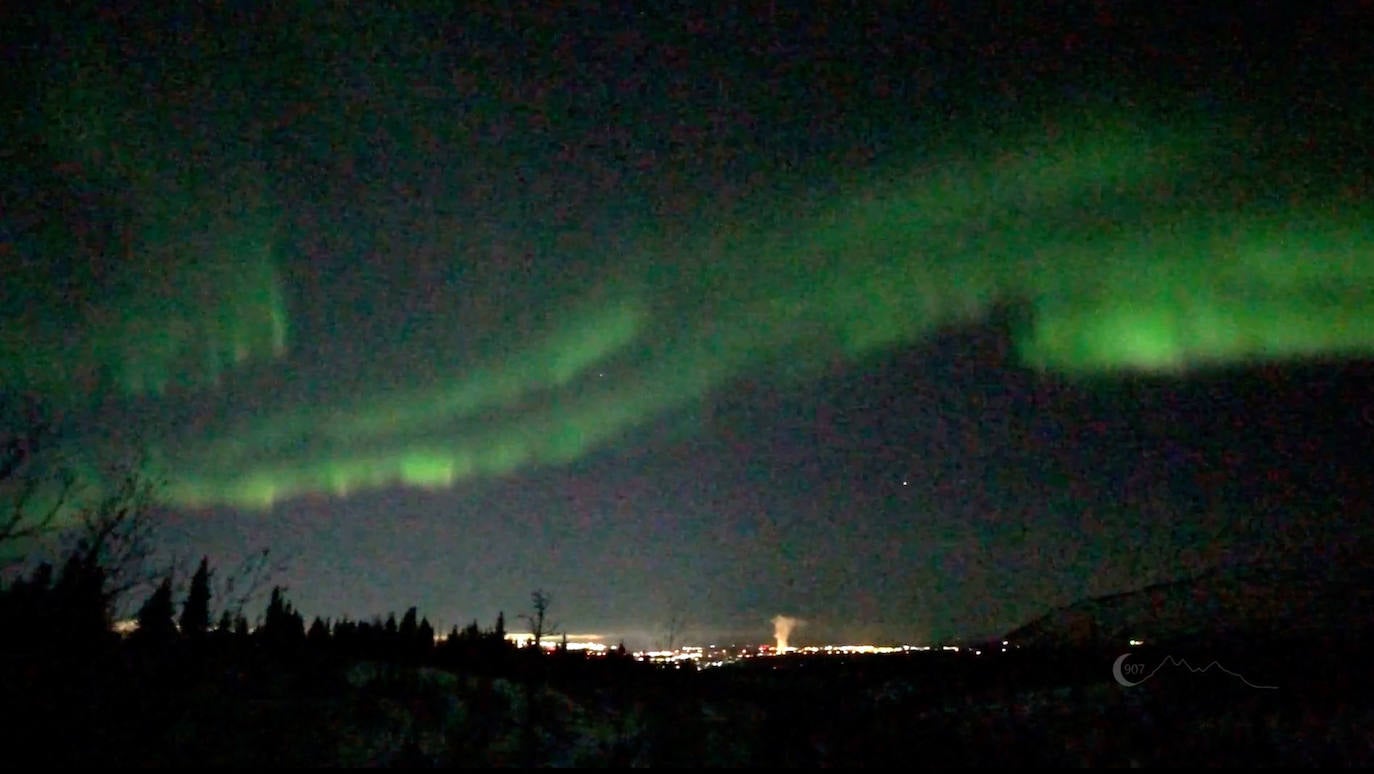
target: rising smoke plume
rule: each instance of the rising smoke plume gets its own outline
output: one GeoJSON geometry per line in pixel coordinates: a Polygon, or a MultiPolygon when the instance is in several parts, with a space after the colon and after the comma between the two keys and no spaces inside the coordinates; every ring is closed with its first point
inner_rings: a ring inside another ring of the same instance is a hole
{"type": "Polygon", "coordinates": [[[793,630],[804,623],[801,619],[782,615],[777,615],[772,620],[777,652],[781,653],[789,650],[789,639],[793,630]]]}

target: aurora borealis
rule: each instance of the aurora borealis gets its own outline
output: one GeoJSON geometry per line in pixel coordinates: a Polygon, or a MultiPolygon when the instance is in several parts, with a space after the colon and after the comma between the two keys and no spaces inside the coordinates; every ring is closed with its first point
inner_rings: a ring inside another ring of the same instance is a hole
{"type": "MultiPolygon", "coordinates": [[[[948,86],[875,91],[862,64],[835,65],[794,39],[787,53],[716,55],[722,44],[671,13],[656,21],[624,19],[613,35],[570,19],[518,13],[431,25],[426,14],[297,13],[218,25],[199,20],[44,21],[26,69],[40,97],[17,127],[31,139],[7,197],[29,202],[7,212],[1,352],[9,392],[43,396],[98,451],[104,428],[137,428],[177,508],[269,521],[304,498],[317,509],[405,491],[463,502],[472,487],[561,476],[669,426],[670,444],[713,432],[701,409],[751,383],[787,390],[884,359],[1015,308],[1007,367],[1058,382],[1189,377],[1222,368],[1374,354],[1374,247],[1361,163],[1339,157],[1343,132],[1315,114],[1303,128],[1272,106],[1120,71],[1134,89],[1070,94],[1049,87],[1015,54],[959,81],[958,53],[887,56],[871,77],[921,82],[919,72],[950,72],[948,86]],[[515,59],[510,34],[526,24],[539,54],[515,59]],[[113,28],[145,30],[152,41],[133,52],[113,28]],[[793,63],[761,76],[761,60],[793,63]],[[84,40],[58,57],[54,40],[84,40]]],[[[1065,83],[1096,66],[1090,58],[1059,73],[1065,83]]]]}
{"type": "MultiPolygon", "coordinates": [[[[764,202],[769,228],[722,226],[728,236],[670,247],[631,247],[599,301],[572,299],[547,311],[547,330],[505,341],[496,354],[427,364],[420,378],[399,374],[402,384],[354,391],[323,404],[265,406],[260,416],[182,442],[169,465],[173,497],[186,503],[268,506],[283,497],[388,485],[450,486],[459,480],[577,459],[636,426],[785,357],[789,371],[801,373],[836,356],[857,362],[885,348],[911,345],[941,326],[981,317],[994,303],[1028,302],[1032,321],[1015,341],[1026,365],[1064,373],[1168,370],[1257,360],[1366,353],[1374,343],[1368,288],[1374,287],[1374,262],[1362,212],[1343,205],[1339,216],[1301,210],[1206,212],[1205,191],[1182,191],[1158,202],[1156,188],[1208,173],[1205,145],[1192,160],[1174,145],[1150,142],[1148,128],[1132,132],[1099,128],[1081,142],[1011,144],[1007,160],[992,165],[933,161],[926,180],[915,169],[888,185],[844,187],[817,203],[764,202]],[[677,277],[654,276],[664,262],[677,267],[677,277]]],[[[203,238],[196,225],[169,243],[199,255],[169,277],[151,273],[134,281],[129,297],[92,311],[73,367],[97,366],[133,395],[165,391],[168,382],[211,391],[227,370],[250,358],[290,358],[285,337],[288,320],[267,237],[255,237],[251,220],[203,238]]],[[[15,358],[32,372],[56,372],[73,358],[26,346],[15,358]]]]}

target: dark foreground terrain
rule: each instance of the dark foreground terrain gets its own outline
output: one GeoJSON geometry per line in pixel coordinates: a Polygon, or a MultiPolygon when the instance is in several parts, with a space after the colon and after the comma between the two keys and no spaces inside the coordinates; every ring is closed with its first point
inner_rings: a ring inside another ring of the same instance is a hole
{"type": "Polygon", "coordinates": [[[138,630],[124,637],[110,631],[100,596],[82,593],[83,569],[72,563],[55,582],[46,568],[0,593],[0,687],[6,712],[1,742],[11,759],[66,766],[394,766],[417,767],[890,766],[896,764],[1038,766],[1238,765],[1249,766],[1374,766],[1374,678],[1366,667],[1371,587],[1364,546],[1351,545],[1280,562],[1252,563],[1065,606],[987,643],[965,643],[960,649],[885,655],[789,655],[755,658],[704,670],[668,668],[635,660],[622,649],[595,658],[569,650],[518,649],[506,638],[503,615],[488,631],[473,623],[440,639],[413,607],[398,620],[315,622],[308,628],[278,588],[257,629],[240,617],[211,629],[194,579],[182,625],[173,622],[170,585],[164,583],[140,610],[138,630]]]}
{"type": "Polygon", "coordinates": [[[6,748],[12,758],[59,765],[140,766],[788,766],[865,766],[910,763],[954,765],[1374,765],[1374,708],[1358,642],[1293,642],[1173,654],[1143,648],[1128,659],[1138,680],[1172,654],[1199,668],[1216,659],[1221,667],[1199,673],[1169,662],[1138,685],[1124,687],[1112,678],[1116,653],[1102,651],[921,653],[904,656],[771,658],[697,672],[663,669],[616,657],[586,661],[569,654],[515,659],[503,670],[454,670],[298,654],[294,658],[221,644],[153,653],[126,643],[80,659],[11,657],[4,664],[6,748]]]}

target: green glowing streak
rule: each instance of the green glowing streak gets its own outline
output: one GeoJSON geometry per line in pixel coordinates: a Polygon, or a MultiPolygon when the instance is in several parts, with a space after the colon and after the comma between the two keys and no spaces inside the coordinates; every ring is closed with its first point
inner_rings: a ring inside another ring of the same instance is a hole
{"type": "Polygon", "coordinates": [[[284,355],[287,342],[287,316],[281,283],[271,256],[274,240],[271,219],[251,212],[207,213],[208,206],[196,207],[187,196],[165,193],[139,201],[141,213],[130,227],[133,240],[103,249],[126,251],[125,255],[62,255],[71,246],[57,243],[26,246],[32,266],[45,267],[14,279],[18,290],[6,288],[4,308],[0,308],[0,360],[5,366],[5,386],[51,394],[118,390],[133,395],[161,393],[171,386],[199,386],[217,382],[223,373],[252,361],[284,355]],[[52,287],[66,287],[61,267],[70,265],[81,279],[79,301],[53,294],[52,287]],[[52,307],[36,315],[26,307],[46,294],[52,307]],[[106,271],[87,270],[86,263],[106,271]]]}
{"type": "Polygon", "coordinates": [[[1341,214],[1293,212],[1230,217],[1226,223],[1203,217],[1147,237],[1124,240],[1108,247],[1124,259],[1111,269],[1092,274],[1092,285],[1059,285],[1036,296],[1037,325],[1017,343],[1027,364],[1069,373],[1132,370],[1175,370],[1191,366],[1302,357],[1368,355],[1374,348],[1371,324],[1374,297],[1374,236],[1362,224],[1367,213],[1352,210],[1341,214]]]}
{"type": "Polygon", "coordinates": [[[284,352],[286,329],[280,282],[271,264],[269,244],[253,241],[229,242],[201,260],[174,262],[168,276],[146,279],[135,292],[135,297],[116,309],[114,324],[97,333],[94,345],[104,362],[118,363],[124,387],[132,394],[163,390],[170,384],[192,384],[217,381],[221,375],[250,359],[274,357],[284,352]]]}
{"type": "MultiPolygon", "coordinates": [[[[217,382],[223,373],[249,362],[283,355],[287,345],[287,315],[281,284],[272,259],[277,217],[267,197],[267,176],[255,160],[261,156],[240,139],[249,133],[225,128],[232,111],[190,116],[187,105],[149,93],[143,80],[119,64],[117,37],[82,29],[74,55],[51,63],[35,110],[43,118],[44,139],[56,156],[77,170],[68,182],[79,190],[95,191],[100,209],[119,215],[120,238],[90,245],[53,233],[24,247],[26,263],[66,267],[36,272],[29,296],[47,295],[51,307],[69,303],[73,308],[48,310],[46,327],[9,308],[0,308],[0,361],[5,367],[5,385],[49,394],[122,391],[132,395],[164,392],[171,386],[196,387],[217,382]],[[187,150],[203,140],[219,151],[216,159],[187,150]],[[51,288],[77,286],[75,301],[51,288]],[[174,131],[169,117],[195,118],[174,131]],[[201,136],[187,136],[185,127],[194,126],[201,136]]],[[[221,93],[209,103],[222,108],[221,93]]],[[[64,223],[59,230],[70,231],[78,224],[64,223]]]]}
{"type": "MultiPolygon", "coordinates": [[[[700,244],[647,246],[635,280],[608,301],[568,314],[561,328],[498,359],[444,373],[427,384],[382,394],[364,392],[353,401],[281,410],[224,430],[208,443],[199,437],[169,443],[162,453],[175,471],[173,496],[185,503],[227,503],[258,508],[310,492],[341,494],[397,483],[427,488],[576,460],[613,442],[634,427],[728,385],[743,374],[780,367],[801,378],[839,356],[853,361],[919,340],[940,326],[976,319],[1001,300],[1021,301],[1034,313],[1015,343],[1025,365],[1068,374],[1168,370],[1257,359],[1374,352],[1374,262],[1366,212],[1335,208],[1237,209],[1208,199],[1207,144],[1186,133],[1144,132],[1122,125],[1094,124],[1057,142],[1008,143],[1019,152],[890,170],[882,182],[848,181],[830,198],[806,200],[763,224],[721,225],[700,244]],[[1173,200],[1158,196],[1161,185],[1177,189],[1173,200]]],[[[199,336],[259,350],[280,346],[284,318],[275,284],[257,279],[229,285],[231,302],[209,317],[193,315],[141,357],[156,374],[199,336]]]]}
{"type": "Polygon", "coordinates": [[[286,316],[278,277],[265,255],[202,265],[170,265],[157,276],[145,279],[131,293],[102,300],[78,311],[85,319],[77,325],[52,328],[24,323],[8,313],[0,314],[0,360],[6,364],[6,383],[12,388],[55,394],[70,393],[84,386],[113,385],[131,395],[163,392],[172,385],[191,386],[217,382],[222,374],[251,360],[282,356],[286,346],[286,316]]]}
{"type": "Polygon", "coordinates": [[[643,326],[646,313],[629,299],[614,305],[575,317],[539,345],[519,352],[506,360],[466,371],[461,378],[435,389],[411,391],[408,395],[370,402],[353,416],[326,431],[343,438],[412,431],[430,425],[438,418],[455,419],[469,416],[477,411],[509,406],[532,393],[564,387],[632,342],[643,326]]]}
{"type": "Polygon", "coordinates": [[[651,415],[652,407],[640,407],[632,394],[609,399],[585,388],[589,369],[633,343],[645,314],[640,306],[629,300],[574,314],[572,323],[513,357],[471,369],[430,389],[356,403],[350,406],[307,407],[246,424],[209,443],[194,441],[175,458],[181,472],[172,488],[175,499],[190,503],[231,502],[240,506],[265,507],[282,498],[312,492],[342,494],[398,482],[421,487],[446,486],[475,475],[500,475],[537,461],[570,461],[636,419],[651,415]],[[558,395],[559,390],[581,383],[583,397],[558,395]],[[599,418],[619,415],[625,419],[602,425],[599,418]],[[308,438],[308,453],[300,454],[301,438],[308,438]],[[225,479],[221,472],[228,467],[238,473],[225,479]],[[471,418],[477,412],[498,417],[471,418]]]}

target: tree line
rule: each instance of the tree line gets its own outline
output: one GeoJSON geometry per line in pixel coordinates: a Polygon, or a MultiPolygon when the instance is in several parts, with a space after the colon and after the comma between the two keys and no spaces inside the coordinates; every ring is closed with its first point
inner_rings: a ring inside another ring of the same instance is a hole
{"type": "MultiPolygon", "coordinates": [[[[545,642],[560,635],[559,626],[550,615],[554,597],[542,588],[531,593],[530,609],[518,617],[530,627],[534,648],[519,649],[508,637],[504,610],[488,628],[474,621],[441,634],[415,607],[366,620],[313,618],[309,623],[288,598],[286,587],[273,585],[260,616],[250,619],[246,608],[259,596],[273,571],[267,549],[225,573],[219,584],[208,556],[201,558],[183,593],[178,593],[175,568],[150,569],[155,548],[157,483],[134,464],[120,468],[92,503],[75,502],[76,478],[61,468],[40,468],[37,456],[55,440],[50,426],[36,421],[29,430],[0,439],[0,496],[6,500],[6,514],[0,522],[0,547],[15,547],[45,537],[60,547],[60,561],[43,561],[0,582],[0,648],[11,653],[64,654],[129,646],[144,650],[249,648],[279,657],[321,656],[491,671],[512,668],[521,649],[542,656],[545,642]],[[129,625],[116,619],[117,610],[142,589],[148,589],[129,625]]],[[[566,660],[581,657],[567,649],[566,634],[554,653],[566,660]]],[[[614,655],[626,656],[623,643],[614,655]]]]}

